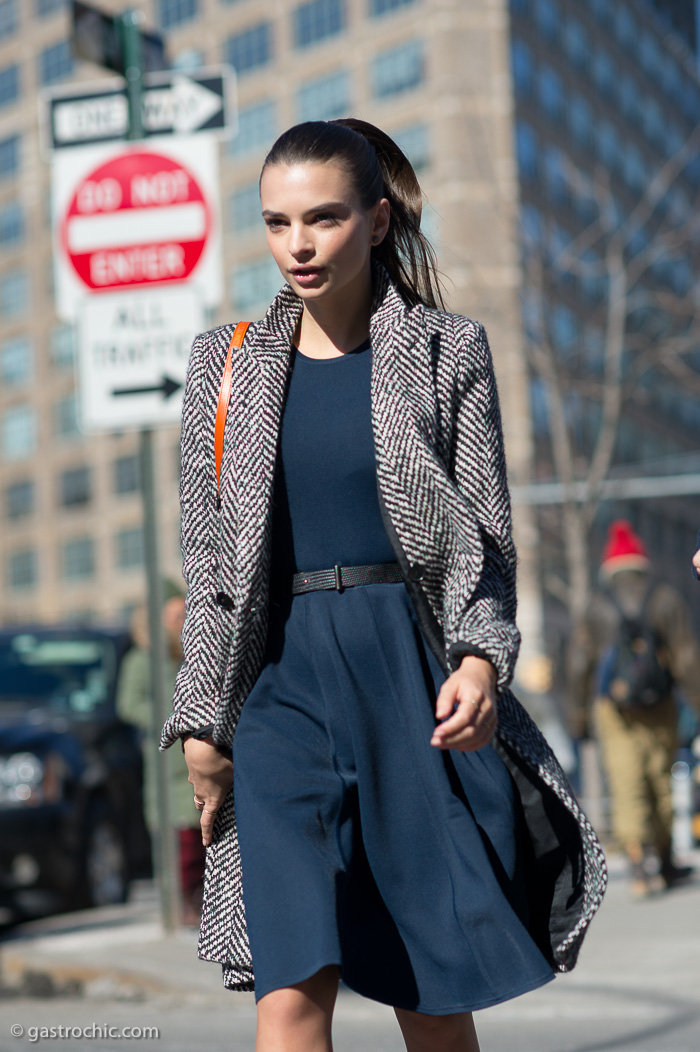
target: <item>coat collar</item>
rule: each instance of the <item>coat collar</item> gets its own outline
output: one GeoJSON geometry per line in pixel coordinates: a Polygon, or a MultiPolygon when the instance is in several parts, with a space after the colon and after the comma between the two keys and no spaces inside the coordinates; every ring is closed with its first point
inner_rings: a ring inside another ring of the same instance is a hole
{"type": "MultiPolygon", "coordinates": [[[[256,327],[254,335],[247,345],[249,355],[261,363],[283,352],[289,352],[294,334],[303,310],[303,301],[286,283],[272,301],[263,319],[256,327]]],[[[384,346],[383,336],[400,328],[408,309],[384,268],[376,263],[373,267],[373,299],[370,322],[370,336],[375,356],[384,346]]]]}

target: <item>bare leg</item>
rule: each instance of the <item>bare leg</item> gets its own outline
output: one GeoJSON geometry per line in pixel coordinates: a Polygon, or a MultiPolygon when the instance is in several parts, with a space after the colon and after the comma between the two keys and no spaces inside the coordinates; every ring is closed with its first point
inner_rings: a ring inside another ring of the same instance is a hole
{"type": "Polygon", "coordinates": [[[434,1016],[398,1009],[394,1009],[403,1035],[407,1052],[480,1052],[479,1045],[471,1013],[460,1013],[442,1016],[434,1016]]]}
{"type": "Polygon", "coordinates": [[[339,979],[338,968],[334,965],[323,968],[308,979],[298,984],[274,990],[260,998],[257,1005],[257,1019],[256,1052],[332,1052],[331,1026],[339,979]]]}

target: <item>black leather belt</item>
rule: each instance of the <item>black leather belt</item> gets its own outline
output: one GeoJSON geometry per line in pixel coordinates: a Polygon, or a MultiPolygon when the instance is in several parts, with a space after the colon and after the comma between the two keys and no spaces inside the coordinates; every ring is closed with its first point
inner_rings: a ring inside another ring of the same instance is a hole
{"type": "Polygon", "coordinates": [[[336,564],[333,568],[319,571],[294,574],[291,584],[291,593],[295,595],[313,591],[334,589],[340,592],[345,588],[359,585],[379,583],[399,583],[403,580],[398,562],[358,566],[342,567],[336,564]]]}

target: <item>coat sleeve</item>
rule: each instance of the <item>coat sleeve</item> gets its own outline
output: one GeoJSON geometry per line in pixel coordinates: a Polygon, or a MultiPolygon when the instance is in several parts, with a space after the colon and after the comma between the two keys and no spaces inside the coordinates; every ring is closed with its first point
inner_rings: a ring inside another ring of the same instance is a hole
{"type": "Polygon", "coordinates": [[[511,515],[500,410],[491,356],[485,331],[482,325],[459,317],[455,336],[460,353],[461,378],[453,441],[453,474],[457,487],[468,502],[477,524],[483,549],[483,565],[475,588],[467,597],[452,624],[446,641],[451,668],[456,669],[465,655],[472,654],[487,658],[496,668],[498,689],[504,689],[511,681],[520,643],[520,635],[515,624],[516,602],[516,553],[512,538],[511,515]]]}
{"type": "Polygon", "coordinates": [[[181,517],[180,539],[183,563],[183,576],[187,585],[185,620],[182,635],[184,658],[177,675],[173,700],[173,712],[162,728],[160,747],[165,750],[183,734],[214,723],[220,697],[220,670],[218,661],[216,596],[219,560],[217,537],[216,486],[214,452],[215,404],[207,389],[207,343],[203,335],[194,340],[189,359],[182,414],[180,499],[181,517]]]}

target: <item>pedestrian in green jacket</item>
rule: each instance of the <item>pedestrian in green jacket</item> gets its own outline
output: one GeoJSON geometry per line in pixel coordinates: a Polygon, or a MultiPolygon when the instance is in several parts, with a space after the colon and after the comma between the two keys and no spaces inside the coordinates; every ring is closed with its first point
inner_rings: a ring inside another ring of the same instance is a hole
{"type": "MultiPolygon", "coordinates": [[[[126,655],[122,664],[117,691],[117,710],[120,718],[140,729],[144,768],[144,816],[151,835],[158,835],[159,819],[157,801],[157,763],[169,762],[169,798],[173,823],[178,832],[180,872],[183,901],[183,922],[187,925],[200,924],[205,854],[201,839],[199,815],[193,804],[193,791],[184,757],[179,754],[156,756],[155,743],[160,727],[156,725],[151,685],[150,657],[146,611],[145,607],[140,607],[133,613],[131,629],[135,644],[126,655]]],[[[185,609],[184,595],[173,582],[165,581],[164,586],[163,623],[166,643],[165,690],[167,698],[173,695],[178,670],[182,661],[181,633],[185,609]]]]}

